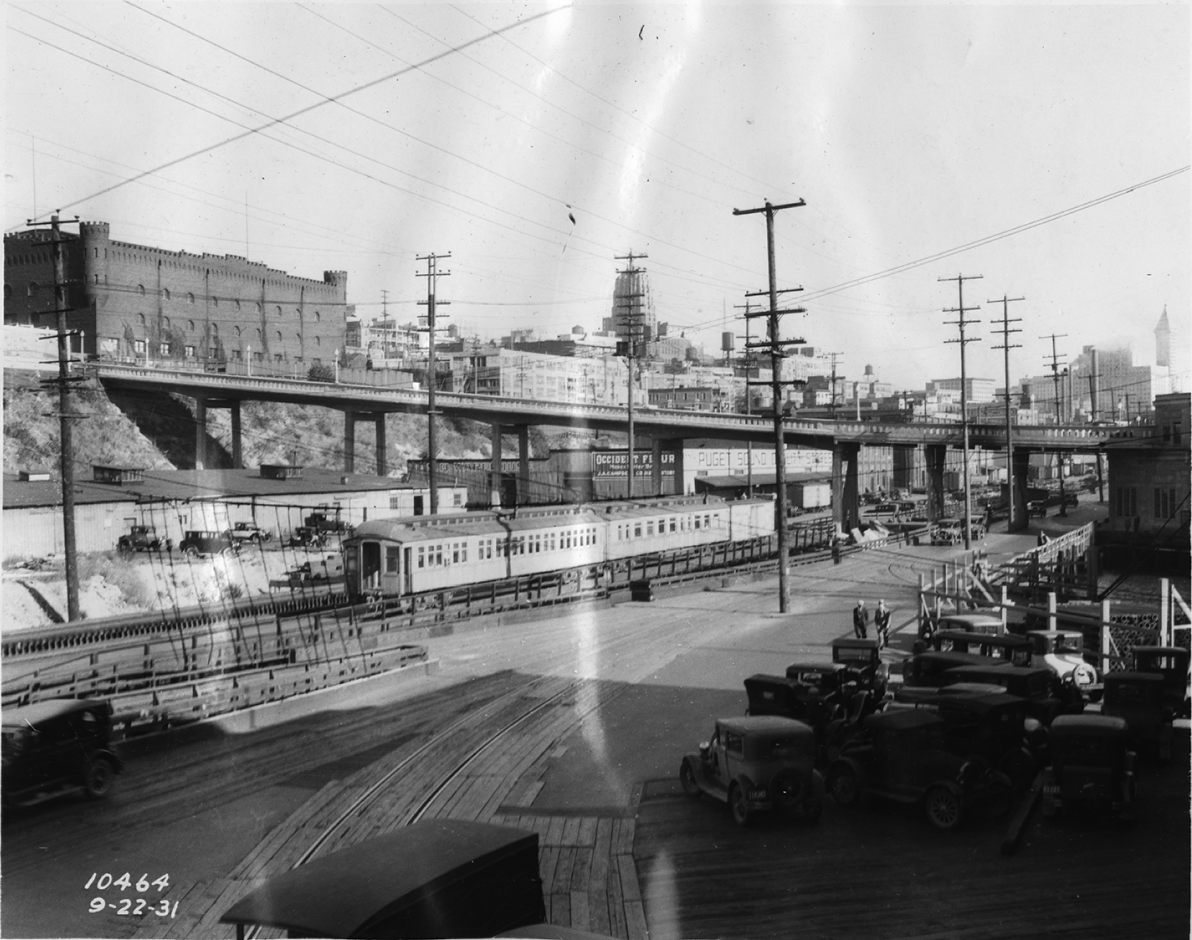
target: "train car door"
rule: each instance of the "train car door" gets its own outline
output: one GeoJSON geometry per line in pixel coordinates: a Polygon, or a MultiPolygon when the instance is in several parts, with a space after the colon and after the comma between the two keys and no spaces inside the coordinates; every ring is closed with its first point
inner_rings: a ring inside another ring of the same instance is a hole
{"type": "Polygon", "coordinates": [[[411,570],[411,548],[404,547],[403,570],[404,587],[403,594],[409,595],[413,593],[411,570]]]}
{"type": "Polygon", "coordinates": [[[381,545],[377,542],[365,541],[360,543],[361,559],[360,583],[363,589],[376,589],[381,587],[381,545]]]}

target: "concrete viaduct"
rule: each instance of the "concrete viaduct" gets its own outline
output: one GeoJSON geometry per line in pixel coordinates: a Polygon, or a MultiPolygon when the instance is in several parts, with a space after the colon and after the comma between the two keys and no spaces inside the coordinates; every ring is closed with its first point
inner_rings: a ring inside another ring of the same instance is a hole
{"type": "MultiPolygon", "coordinates": [[[[233,465],[241,468],[240,404],[244,401],[274,401],[330,408],[344,412],[345,471],[354,472],[354,446],[357,423],[369,422],[375,426],[378,476],[387,474],[384,417],[390,413],[427,413],[427,391],[185,371],[167,371],[101,363],[94,367],[102,384],[115,390],[180,394],[196,400],[195,468],[205,464],[207,410],[226,407],[231,413],[233,465]]],[[[833,451],[834,519],[847,529],[859,524],[858,458],[861,445],[924,448],[928,473],[928,512],[932,521],[943,515],[946,449],[964,446],[959,424],[927,421],[887,425],[843,420],[831,424],[787,419],[782,426],[786,445],[833,451]]],[[[499,489],[501,444],[505,433],[517,434],[521,479],[529,476],[528,428],[534,424],[625,433],[627,420],[625,407],[500,398],[436,391],[436,413],[488,423],[492,429],[494,489],[499,489]]],[[[692,437],[774,445],[773,417],[642,408],[635,411],[635,435],[649,439],[654,453],[655,492],[661,488],[661,453],[672,451],[677,478],[683,478],[683,442],[692,437]]],[[[1154,428],[1081,426],[1016,426],[1013,433],[1016,517],[1025,526],[1027,470],[1030,452],[1092,452],[1153,437],[1154,428]]],[[[970,447],[998,451],[1006,447],[1005,425],[970,424],[970,447]]]]}

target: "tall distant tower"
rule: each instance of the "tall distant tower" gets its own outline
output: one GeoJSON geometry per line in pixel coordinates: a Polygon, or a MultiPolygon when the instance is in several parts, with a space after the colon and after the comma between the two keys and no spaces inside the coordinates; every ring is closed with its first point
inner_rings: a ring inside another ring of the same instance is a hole
{"type": "Polygon", "coordinates": [[[646,272],[640,269],[637,273],[619,273],[614,288],[612,316],[604,320],[604,329],[623,339],[629,335],[630,312],[634,310],[639,314],[635,320],[642,328],[638,334],[639,342],[649,342],[657,339],[657,323],[655,307],[646,272]]]}
{"type": "Polygon", "coordinates": [[[1165,305],[1161,317],[1155,329],[1156,349],[1156,365],[1164,367],[1170,367],[1170,329],[1165,305]]]}

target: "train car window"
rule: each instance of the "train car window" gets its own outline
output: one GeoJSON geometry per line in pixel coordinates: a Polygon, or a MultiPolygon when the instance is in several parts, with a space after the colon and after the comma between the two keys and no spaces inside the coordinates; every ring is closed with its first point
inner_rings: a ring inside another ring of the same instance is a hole
{"type": "Polygon", "coordinates": [[[673,534],[676,530],[676,517],[671,517],[669,521],[669,531],[673,534]]]}
{"type": "Polygon", "coordinates": [[[652,520],[647,521],[647,526],[646,533],[648,537],[652,537],[654,534],[654,521],[652,520]]]}
{"type": "Polygon", "coordinates": [[[700,527],[700,518],[698,515],[694,517],[694,529],[699,531],[700,527]]]}
{"type": "Polygon", "coordinates": [[[399,566],[400,546],[386,546],[386,572],[390,574],[396,574],[399,570],[399,566]]]}
{"type": "Polygon", "coordinates": [[[710,521],[710,514],[704,514],[704,525],[705,529],[711,528],[710,521]]]}
{"type": "Polygon", "coordinates": [[[642,534],[642,527],[640,522],[635,522],[634,527],[634,538],[640,538],[642,534]]]}
{"type": "Polygon", "coordinates": [[[425,566],[425,547],[418,547],[418,558],[417,567],[422,570],[425,566]]]}
{"type": "Polygon", "coordinates": [[[443,547],[441,544],[434,547],[434,563],[438,566],[443,566],[443,547]]]}

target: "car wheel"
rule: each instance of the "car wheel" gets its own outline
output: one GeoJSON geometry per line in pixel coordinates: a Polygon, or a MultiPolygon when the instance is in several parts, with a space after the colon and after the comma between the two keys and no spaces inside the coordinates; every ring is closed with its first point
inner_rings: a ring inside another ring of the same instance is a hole
{"type": "Polygon", "coordinates": [[[111,763],[105,758],[97,758],[87,764],[85,771],[84,788],[89,798],[98,799],[106,797],[111,789],[114,770],[111,763]]]}
{"type": "Polygon", "coordinates": [[[840,805],[850,805],[856,803],[860,796],[860,784],[855,770],[849,765],[845,763],[834,765],[829,771],[827,781],[827,788],[835,802],[840,805]]]}
{"type": "Polygon", "coordinates": [[[197,547],[190,545],[184,549],[184,554],[191,558],[197,558],[199,554],[197,547]]]}
{"type": "Polygon", "coordinates": [[[949,787],[938,785],[931,788],[926,795],[925,807],[929,820],[938,828],[942,830],[949,830],[954,828],[959,824],[962,814],[962,808],[959,796],[949,787]]]}
{"type": "Polygon", "coordinates": [[[680,781],[683,791],[688,797],[697,798],[701,795],[701,790],[696,779],[694,771],[689,761],[683,760],[680,770],[680,781]]]}
{"type": "Polygon", "coordinates": [[[728,799],[733,818],[737,825],[743,827],[748,825],[750,821],[750,814],[745,792],[738,784],[734,783],[730,786],[728,799]]]}

